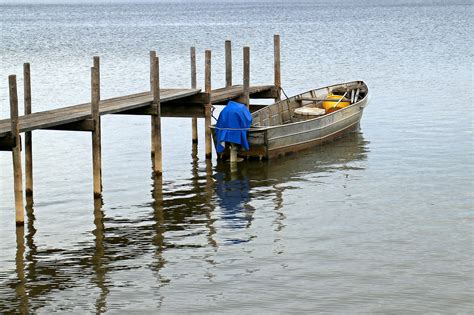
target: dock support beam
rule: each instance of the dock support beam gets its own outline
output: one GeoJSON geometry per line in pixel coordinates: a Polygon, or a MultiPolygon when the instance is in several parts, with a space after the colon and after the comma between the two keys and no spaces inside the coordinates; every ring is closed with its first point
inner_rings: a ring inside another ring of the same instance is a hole
{"type": "Polygon", "coordinates": [[[94,67],[91,68],[91,111],[94,128],[92,132],[92,152],[93,174],[93,183],[94,199],[100,199],[102,195],[102,182],[101,159],[101,129],[99,109],[100,95],[100,68],[99,64],[100,62],[99,57],[95,56],[94,59],[94,67]]]}
{"type": "Polygon", "coordinates": [[[159,58],[155,56],[153,59],[152,68],[152,90],[153,98],[152,109],[153,113],[151,116],[153,129],[152,133],[153,139],[152,138],[153,147],[152,149],[154,152],[153,166],[154,176],[158,177],[162,175],[162,155],[161,132],[161,113],[160,94],[159,71],[159,58]]]}
{"type": "Polygon", "coordinates": [[[225,65],[226,83],[226,87],[232,86],[232,45],[230,40],[226,40],[225,43],[225,65]]]}
{"type": "Polygon", "coordinates": [[[280,59],[281,61],[280,50],[280,36],[278,35],[274,35],[274,84],[277,89],[277,96],[275,99],[276,102],[281,100],[281,64],[280,59]]]}
{"type": "Polygon", "coordinates": [[[211,50],[206,50],[205,53],[205,92],[209,94],[209,99],[205,106],[205,153],[206,159],[212,159],[212,150],[211,129],[210,130],[211,123],[211,105],[212,107],[210,92],[211,94],[211,50]]]}
{"type": "MultiPolygon", "coordinates": [[[[27,204],[32,204],[33,192],[33,172],[32,149],[32,133],[33,132],[29,131],[25,133],[25,171],[26,183],[25,192],[27,204]]],[[[31,104],[31,83],[30,64],[25,62],[23,66],[24,78],[24,111],[25,115],[29,115],[32,111],[31,104]]]]}
{"type": "MultiPolygon", "coordinates": [[[[196,90],[197,86],[196,67],[196,52],[195,47],[191,47],[190,51],[191,71],[191,88],[196,90]]],[[[198,141],[197,118],[198,117],[193,117],[192,120],[192,143],[197,145],[198,141]]]]}
{"type": "Polygon", "coordinates": [[[11,131],[12,135],[15,140],[15,147],[12,148],[13,169],[14,177],[14,192],[16,216],[16,225],[20,226],[24,225],[24,212],[23,193],[22,172],[21,149],[21,142],[19,133],[18,118],[18,105],[17,84],[15,75],[10,75],[9,78],[10,110],[11,126],[11,131]]]}
{"type": "Polygon", "coordinates": [[[249,105],[250,99],[249,100],[250,79],[250,48],[246,46],[246,47],[243,48],[243,97],[244,103],[249,109],[249,105]]]}

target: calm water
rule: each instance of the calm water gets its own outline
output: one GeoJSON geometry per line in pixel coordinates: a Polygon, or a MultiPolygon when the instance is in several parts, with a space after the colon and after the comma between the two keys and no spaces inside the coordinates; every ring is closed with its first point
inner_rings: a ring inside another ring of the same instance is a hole
{"type": "Polygon", "coordinates": [[[223,40],[233,40],[236,83],[241,81],[241,46],[251,45],[251,83],[272,83],[272,34],[282,34],[283,85],[288,95],[343,81],[364,79],[371,90],[371,102],[364,114],[360,131],[326,146],[272,162],[241,163],[237,173],[231,173],[228,165],[204,161],[203,137],[197,150],[192,147],[190,119],[167,119],[163,120],[164,176],[162,182],[153,182],[151,174],[149,117],[106,116],[103,120],[103,164],[104,206],[93,208],[92,194],[90,134],[42,131],[34,132],[35,200],[24,229],[15,229],[14,221],[11,155],[0,151],[0,312],[49,313],[53,311],[84,313],[161,311],[165,313],[248,313],[328,312],[332,313],[375,312],[409,313],[416,312],[467,313],[474,312],[473,180],[472,5],[467,2],[421,1],[357,1],[312,1],[287,4],[257,3],[175,3],[96,5],[1,5],[0,117],[8,118],[7,75],[17,73],[21,85],[22,62],[31,62],[34,111],[89,101],[89,70],[93,55],[101,55],[103,98],[148,90],[148,51],[156,48],[161,58],[162,87],[189,86],[189,47],[194,44],[198,50],[199,82],[203,82],[204,49],[213,49],[213,87],[224,85],[223,40]]]}

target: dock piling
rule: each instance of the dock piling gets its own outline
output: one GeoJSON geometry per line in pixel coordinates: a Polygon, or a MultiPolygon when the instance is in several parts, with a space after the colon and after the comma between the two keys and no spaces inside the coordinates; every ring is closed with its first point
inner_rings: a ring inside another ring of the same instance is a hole
{"type": "Polygon", "coordinates": [[[91,114],[93,122],[94,127],[92,133],[92,152],[93,174],[93,183],[94,199],[99,199],[102,195],[101,149],[101,129],[99,108],[100,96],[100,76],[99,57],[94,57],[94,67],[91,68],[91,114]]]}
{"type": "Polygon", "coordinates": [[[278,35],[274,35],[274,84],[277,90],[277,96],[275,99],[276,102],[281,100],[281,63],[280,48],[281,50],[280,43],[280,36],[278,35]]]}
{"type": "Polygon", "coordinates": [[[152,107],[152,124],[153,128],[154,128],[152,132],[153,138],[152,142],[154,146],[153,150],[154,152],[153,169],[155,178],[162,175],[162,155],[161,132],[161,113],[160,94],[159,71],[159,59],[156,55],[153,59],[152,68],[152,92],[153,96],[152,107]]]}
{"type": "MultiPolygon", "coordinates": [[[[196,52],[195,47],[191,47],[190,51],[191,71],[191,86],[192,90],[197,88],[197,84],[196,63],[196,52]]],[[[193,117],[192,120],[192,143],[197,145],[198,141],[197,118],[198,117],[193,117]]]]}
{"type": "Polygon", "coordinates": [[[212,149],[211,130],[210,128],[211,124],[211,108],[212,106],[210,92],[211,94],[211,50],[206,50],[205,53],[205,92],[209,94],[209,99],[205,105],[205,153],[206,159],[212,159],[212,149]]]}
{"type": "Polygon", "coordinates": [[[246,46],[246,47],[243,48],[243,99],[245,104],[249,109],[249,104],[250,100],[249,99],[250,79],[250,48],[246,46]]]}
{"type": "MultiPolygon", "coordinates": [[[[151,117],[151,156],[153,160],[154,158],[155,151],[155,146],[156,146],[154,142],[157,136],[153,133],[155,133],[156,129],[154,125],[154,120],[152,116],[151,117]]],[[[150,91],[153,95],[153,66],[154,60],[156,57],[156,51],[150,51],[150,91]]]]}
{"type": "Polygon", "coordinates": [[[12,149],[12,154],[14,178],[14,199],[15,197],[16,225],[19,226],[24,225],[24,211],[22,173],[21,150],[21,142],[19,133],[18,118],[18,101],[17,88],[16,75],[10,75],[9,78],[10,113],[11,129],[12,136],[15,141],[15,145],[12,149]]]}
{"type": "Polygon", "coordinates": [[[226,40],[225,43],[225,54],[226,80],[226,87],[232,86],[232,45],[230,40],[226,40]]]}
{"type": "MultiPolygon", "coordinates": [[[[32,203],[33,193],[33,172],[32,149],[32,133],[33,132],[29,131],[25,133],[25,171],[26,183],[25,192],[27,203],[32,203]]],[[[30,115],[32,111],[31,104],[31,79],[30,64],[25,62],[23,66],[24,82],[24,111],[25,115],[30,115]]]]}

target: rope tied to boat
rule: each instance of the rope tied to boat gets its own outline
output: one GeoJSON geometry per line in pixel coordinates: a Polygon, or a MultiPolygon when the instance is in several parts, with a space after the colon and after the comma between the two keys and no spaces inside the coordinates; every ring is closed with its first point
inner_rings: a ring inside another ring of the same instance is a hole
{"type": "Polygon", "coordinates": [[[214,126],[215,129],[221,130],[236,131],[247,131],[251,128],[226,128],[218,127],[214,126]]]}
{"type": "Polygon", "coordinates": [[[214,112],[216,108],[215,106],[211,105],[210,108],[211,117],[214,118],[215,121],[219,120],[214,116],[214,112]]]}

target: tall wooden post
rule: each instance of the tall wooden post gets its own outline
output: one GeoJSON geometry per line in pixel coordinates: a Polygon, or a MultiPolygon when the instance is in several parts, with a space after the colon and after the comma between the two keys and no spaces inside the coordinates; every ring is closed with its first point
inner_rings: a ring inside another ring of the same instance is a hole
{"type": "Polygon", "coordinates": [[[231,41],[226,39],[225,44],[225,62],[226,83],[226,87],[232,86],[232,48],[231,41]]]}
{"type": "MultiPolygon", "coordinates": [[[[191,71],[191,88],[196,90],[197,86],[196,65],[196,54],[195,47],[191,47],[190,51],[191,71]]],[[[192,120],[192,143],[197,144],[198,142],[197,117],[193,117],[192,120]]]]}
{"type": "Polygon", "coordinates": [[[250,48],[248,47],[244,47],[243,50],[243,96],[244,102],[249,109],[249,96],[250,76],[250,48]]]}
{"type": "Polygon", "coordinates": [[[210,92],[211,94],[211,50],[206,50],[205,53],[205,92],[209,94],[209,99],[207,104],[205,104],[205,151],[206,159],[212,159],[212,147],[211,132],[210,128],[211,124],[211,105],[212,107],[210,92]]]}
{"type": "Polygon", "coordinates": [[[277,96],[274,101],[280,101],[281,99],[281,64],[280,59],[281,61],[280,54],[280,36],[278,35],[274,35],[274,84],[277,89],[277,96]]]}
{"type": "MultiPolygon", "coordinates": [[[[155,131],[156,133],[156,129],[154,125],[154,120],[152,116],[151,119],[151,155],[153,160],[154,158],[155,151],[155,146],[156,146],[154,142],[156,138],[155,131]]],[[[156,57],[156,51],[150,51],[150,91],[153,97],[153,66],[154,60],[156,57]]]]}
{"type": "Polygon", "coordinates": [[[12,154],[14,178],[14,192],[16,216],[16,226],[24,225],[24,213],[22,173],[21,150],[21,142],[19,133],[18,116],[18,103],[17,88],[16,75],[10,75],[9,78],[10,111],[11,123],[11,132],[16,144],[12,150],[12,154]]]}
{"type": "MultiPolygon", "coordinates": [[[[101,198],[102,193],[101,158],[101,129],[99,108],[100,96],[100,68],[95,66],[91,68],[91,115],[93,120],[94,128],[92,135],[92,152],[93,174],[93,184],[94,198],[97,199],[101,198]]],[[[99,62],[99,57],[94,57],[94,65],[97,65],[99,62]]]]}
{"type": "MultiPolygon", "coordinates": [[[[31,203],[33,195],[33,172],[32,149],[32,133],[32,131],[25,132],[25,168],[26,186],[25,192],[27,199],[27,203],[31,203]]],[[[31,104],[31,83],[30,64],[25,62],[23,66],[24,78],[24,111],[25,115],[29,115],[32,111],[31,104]]]]}
{"type": "Polygon", "coordinates": [[[162,175],[162,156],[161,133],[161,117],[160,94],[159,71],[159,57],[154,57],[152,65],[152,89],[153,99],[152,106],[153,110],[152,119],[154,128],[154,132],[152,132],[153,138],[152,142],[154,145],[154,152],[153,169],[155,177],[162,175]]]}

